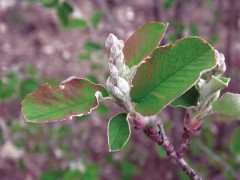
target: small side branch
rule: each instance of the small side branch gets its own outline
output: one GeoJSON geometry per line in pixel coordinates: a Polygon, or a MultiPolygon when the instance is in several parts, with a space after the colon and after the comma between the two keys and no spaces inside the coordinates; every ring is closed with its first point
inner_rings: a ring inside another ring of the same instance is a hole
{"type": "Polygon", "coordinates": [[[187,163],[182,157],[178,157],[177,153],[174,147],[166,135],[164,130],[163,125],[159,125],[159,130],[153,127],[148,126],[144,121],[142,116],[140,114],[136,114],[136,113],[133,115],[132,116],[134,120],[135,129],[140,130],[141,130],[153,141],[164,148],[168,156],[175,161],[180,168],[193,180],[202,180],[202,179],[187,163]]]}
{"type": "Polygon", "coordinates": [[[184,127],[184,132],[182,136],[182,141],[179,149],[177,153],[177,156],[180,158],[184,157],[186,151],[188,147],[191,143],[190,139],[190,135],[189,131],[185,128],[184,127]]]}

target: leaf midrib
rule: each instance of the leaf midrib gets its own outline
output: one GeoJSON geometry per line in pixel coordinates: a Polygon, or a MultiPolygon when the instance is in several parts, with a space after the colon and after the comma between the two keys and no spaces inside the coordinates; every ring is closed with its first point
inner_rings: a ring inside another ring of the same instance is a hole
{"type": "Polygon", "coordinates": [[[199,58],[210,51],[212,49],[209,50],[205,52],[199,56],[197,57],[193,60],[187,64],[182,66],[182,67],[179,68],[179,70],[171,74],[172,75],[168,77],[162,81],[160,82],[162,83],[159,83],[150,90],[148,91],[144,97],[140,99],[141,100],[137,102],[138,104],[144,100],[150,93],[151,92],[159,86],[159,84],[161,84],[168,80],[170,77],[174,76],[174,74],[178,73],[178,72],[193,62],[197,61],[195,60],[199,58]]]}
{"type": "MultiPolygon", "coordinates": [[[[75,104],[71,106],[69,106],[71,105],[60,108],[56,109],[58,110],[52,111],[51,112],[47,114],[45,113],[40,115],[34,116],[30,118],[28,118],[26,119],[32,120],[36,120],[36,118],[40,117],[44,117],[50,115],[50,114],[54,114],[63,110],[69,109],[75,107],[79,106],[80,105],[85,104],[93,100],[93,99],[86,101],[81,103],[75,104]]],[[[69,116],[61,118],[62,119],[66,118],[69,116]]],[[[80,111],[79,113],[81,113],[80,111]]]]}
{"type": "Polygon", "coordinates": [[[117,135],[115,139],[114,140],[112,147],[113,147],[115,143],[117,138],[118,138],[120,129],[121,129],[124,122],[122,121],[119,128],[118,129],[117,135]]]}

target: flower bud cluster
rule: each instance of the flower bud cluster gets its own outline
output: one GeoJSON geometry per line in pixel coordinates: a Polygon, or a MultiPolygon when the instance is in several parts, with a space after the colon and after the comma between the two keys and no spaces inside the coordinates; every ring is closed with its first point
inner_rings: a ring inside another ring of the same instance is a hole
{"type": "Polygon", "coordinates": [[[108,64],[109,72],[109,77],[106,84],[108,89],[111,94],[117,101],[119,103],[124,106],[125,109],[129,112],[131,112],[133,108],[132,107],[130,97],[130,85],[128,81],[123,77],[130,72],[129,68],[125,65],[124,60],[124,56],[122,50],[123,52],[124,43],[122,40],[118,40],[116,36],[112,34],[110,34],[106,40],[105,45],[109,52],[109,60],[108,64]]]}

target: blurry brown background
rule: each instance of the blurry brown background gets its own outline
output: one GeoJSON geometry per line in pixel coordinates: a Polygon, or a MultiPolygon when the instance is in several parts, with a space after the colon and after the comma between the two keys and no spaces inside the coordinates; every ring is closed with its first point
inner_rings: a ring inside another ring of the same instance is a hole
{"type": "MultiPolygon", "coordinates": [[[[106,104],[101,113],[95,112],[88,118],[83,120],[79,119],[53,124],[31,125],[25,123],[20,112],[20,103],[22,99],[21,83],[27,79],[33,80],[35,84],[39,85],[45,82],[55,85],[70,76],[94,78],[103,83],[105,82],[107,58],[104,42],[109,33],[113,33],[118,37],[124,40],[132,34],[136,28],[149,21],[158,21],[170,23],[162,44],[173,42],[177,39],[191,35],[199,35],[209,42],[225,56],[228,70],[226,76],[232,77],[228,91],[239,93],[240,89],[240,0],[234,0],[138,0],[134,1],[120,0],[94,0],[84,1],[72,0],[67,1],[74,9],[73,17],[84,19],[89,24],[92,16],[97,10],[103,14],[97,28],[92,27],[76,28],[66,30],[61,27],[61,23],[54,8],[46,8],[40,2],[31,0],[0,0],[0,74],[3,84],[7,83],[9,74],[13,73],[16,77],[14,83],[16,85],[15,92],[9,97],[0,101],[0,123],[1,127],[0,136],[0,180],[31,179],[83,179],[138,179],[142,180],[169,179],[187,179],[178,170],[175,164],[159,152],[159,148],[142,134],[133,130],[130,142],[123,152],[109,154],[106,137],[107,121],[115,113],[122,110],[118,107],[106,104]],[[84,59],[82,55],[87,51],[86,45],[89,41],[98,43],[98,47],[92,48],[90,57],[84,59]],[[70,173],[65,175],[67,171],[81,173],[75,176],[70,173]]],[[[240,124],[238,120],[226,121],[221,121],[210,119],[203,128],[201,137],[194,138],[186,160],[206,179],[216,180],[227,179],[236,179],[240,173],[239,162],[239,155],[232,155],[229,146],[232,134],[240,124]]],[[[177,147],[182,131],[181,123],[183,114],[181,110],[174,111],[168,107],[163,113],[168,123],[166,123],[168,135],[177,147]]]]}

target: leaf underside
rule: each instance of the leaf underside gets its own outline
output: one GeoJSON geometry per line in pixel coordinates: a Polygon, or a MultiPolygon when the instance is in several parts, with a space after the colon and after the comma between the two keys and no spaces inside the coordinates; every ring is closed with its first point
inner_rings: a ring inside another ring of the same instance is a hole
{"type": "Polygon", "coordinates": [[[143,115],[149,116],[157,113],[161,110],[172,101],[184,93],[196,83],[200,76],[202,71],[210,69],[214,67],[216,62],[215,55],[213,49],[210,45],[200,38],[196,37],[191,37],[182,39],[173,44],[158,48],[152,54],[150,59],[146,59],[138,68],[132,82],[133,87],[131,90],[131,95],[132,101],[136,103],[135,110],[143,115]]]}
{"type": "Polygon", "coordinates": [[[155,22],[151,22],[153,23],[149,23],[145,24],[138,29],[125,43],[123,50],[124,55],[125,59],[125,63],[131,68],[132,66],[137,65],[145,58],[150,54],[152,53],[155,48],[159,45],[165,32],[167,28],[168,24],[159,23],[155,22]]]}
{"type": "Polygon", "coordinates": [[[111,118],[108,124],[108,136],[109,150],[112,151],[117,151],[122,149],[127,142],[130,136],[130,128],[129,123],[127,119],[127,114],[125,113],[120,113],[122,114],[117,114],[117,115],[111,118]]]}
{"type": "Polygon", "coordinates": [[[98,101],[95,95],[97,91],[101,92],[104,97],[108,95],[108,93],[102,85],[97,85],[90,82],[84,79],[73,78],[64,82],[58,87],[52,88],[47,84],[42,85],[40,88],[33,93],[25,97],[22,103],[22,112],[27,122],[34,122],[38,123],[63,120],[71,118],[73,116],[79,116],[90,113],[92,109],[95,109],[98,105],[98,101]]]}
{"type": "Polygon", "coordinates": [[[212,107],[213,112],[214,112],[226,115],[230,117],[236,118],[240,119],[240,94],[226,93],[218,99],[214,101],[213,100],[212,107]]]}

